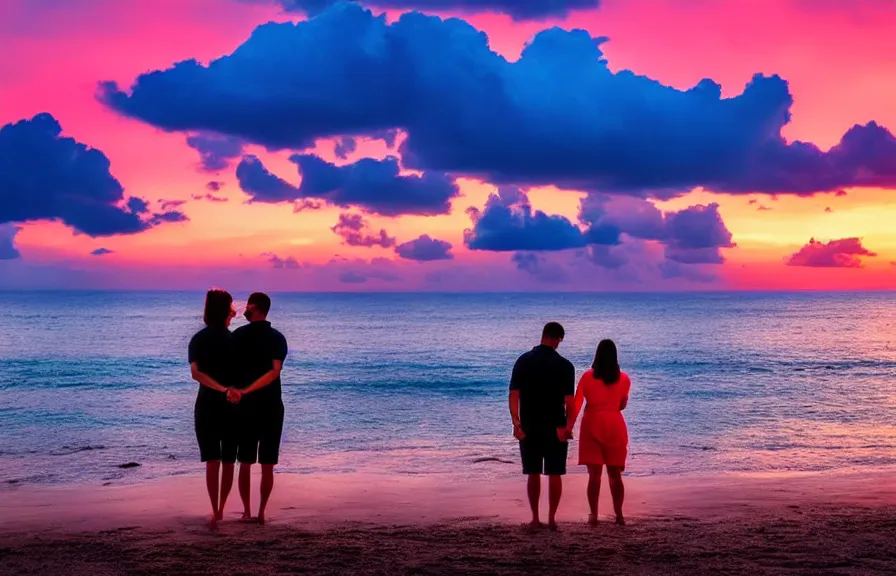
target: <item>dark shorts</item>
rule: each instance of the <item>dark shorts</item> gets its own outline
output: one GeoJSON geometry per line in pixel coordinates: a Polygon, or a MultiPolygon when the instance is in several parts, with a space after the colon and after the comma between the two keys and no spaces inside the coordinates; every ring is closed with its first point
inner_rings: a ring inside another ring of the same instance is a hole
{"type": "Polygon", "coordinates": [[[561,442],[554,431],[550,433],[527,435],[520,443],[520,448],[523,474],[530,475],[536,474],[555,475],[565,475],[567,470],[568,442],[561,442]]]}
{"type": "Polygon", "coordinates": [[[272,406],[247,406],[241,417],[240,427],[241,429],[237,456],[240,463],[250,464],[259,463],[263,465],[277,465],[279,458],[279,451],[284,420],[284,407],[281,401],[272,406]]]}
{"type": "Polygon", "coordinates": [[[194,408],[194,424],[196,437],[200,452],[201,462],[220,461],[227,463],[235,463],[237,456],[237,418],[235,410],[224,401],[222,402],[197,402],[194,408]]]}

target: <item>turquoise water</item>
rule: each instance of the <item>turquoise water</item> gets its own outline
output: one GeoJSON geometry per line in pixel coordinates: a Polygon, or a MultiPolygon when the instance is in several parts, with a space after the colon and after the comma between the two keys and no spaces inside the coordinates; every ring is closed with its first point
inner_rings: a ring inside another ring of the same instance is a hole
{"type": "MultiPolygon", "coordinates": [[[[284,400],[287,412],[280,470],[299,473],[354,471],[393,474],[437,474],[461,478],[485,478],[518,474],[518,457],[507,414],[506,386],[515,357],[537,343],[543,322],[562,321],[568,334],[560,349],[582,372],[589,365],[597,340],[612,336],[620,347],[620,361],[632,377],[633,390],[627,415],[631,434],[630,475],[660,475],[726,471],[762,472],[839,469],[896,464],[896,386],[896,294],[799,294],[605,295],[540,294],[443,295],[275,294],[271,320],[289,339],[290,351],[284,372],[284,400]],[[513,462],[474,461],[494,457],[513,462]]],[[[196,384],[190,380],[185,348],[200,324],[203,293],[129,292],[0,293],[0,481],[13,485],[33,483],[121,483],[200,470],[191,421],[196,384]],[[122,470],[119,464],[139,461],[140,468],[122,470]]]]}

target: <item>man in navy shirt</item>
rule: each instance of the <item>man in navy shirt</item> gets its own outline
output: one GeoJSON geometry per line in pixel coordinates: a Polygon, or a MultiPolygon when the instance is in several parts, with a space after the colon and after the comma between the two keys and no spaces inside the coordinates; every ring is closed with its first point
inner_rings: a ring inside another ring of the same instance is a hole
{"type": "Polygon", "coordinates": [[[568,449],[567,414],[574,412],[575,370],[573,364],[558,353],[557,348],[565,335],[564,329],[559,323],[551,322],[544,326],[540,344],[519,357],[514,366],[510,383],[509,400],[514,436],[519,439],[523,473],[528,476],[528,497],[532,514],[531,528],[540,528],[539,503],[542,474],[549,476],[549,528],[556,529],[556,515],[562,492],[562,476],[566,474],[566,465],[568,449]]]}
{"type": "Polygon", "coordinates": [[[282,401],[280,373],[287,354],[287,341],[281,333],[272,327],[267,318],[271,305],[270,297],[263,293],[257,292],[250,295],[244,316],[251,322],[235,330],[232,337],[232,343],[239,374],[240,390],[231,392],[227,399],[239,403],[240,419],[240,431],[237,457],[240,463],[239,478],[239,489],[244,507],[243,520],[250,520],[251,465],[257,462],[261,465],[262,472],[258,521],[263,524],[265,520],[265,509],[273,488],[273,470],[279,459],[279,451],[284,419],[284,406],[282,401]]]}

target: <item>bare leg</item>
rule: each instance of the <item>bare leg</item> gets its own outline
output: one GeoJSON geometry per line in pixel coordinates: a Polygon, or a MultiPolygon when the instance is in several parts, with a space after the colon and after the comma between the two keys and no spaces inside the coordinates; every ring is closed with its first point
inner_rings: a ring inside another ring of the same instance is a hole
{"type": "Polygon", "coordinates": [[[222,463],[221,472],[221,482],[217,520],[222,520],[226,501],[232,488],[234,473],[234,463],[222,463]]]}
{"type": "Polygon", "coordinates": [[[212,507],[212,514],[208,524],[209,528],[213,530],[217,528],[217,523],[219,511],[218,506],[219,482],[219,471],[221,462],[217,460],[206,462],[206,479],[207,489],[212,507]]]}
{"type": "Polygon", "coordinates": [[[623,467],[611,466],[607,466],[609,484],[612,496],[614,509],[616,516],[616,523],[621,525],[625,524],[622,508],[624,499],[624,484],[622,478],[623,467]]]}
{"type": "Polygon", "coordinates": [[[590,509],[589,524],[596,525],[598,520],[598,508],[600,489],[601,485],[602,465],[588,465],[589,478],[587,488],[587,496],[590,509]]]}
{"type": "Polygon", "coordinates": [[[258,521],[261,525],[265,523],[265,509],[273,489],[274,477],[273,473],[274,465],[263,464],[261,465],[262,473],[260,492],[260,504],[258,517],[258,521]]]}
{"type": "Polygon", "coordinates": [[[239,470],[239,480],[238,478],[239,491],[243,506],[243,513],[241,518],[243,521],[247,521],[251,519],[250,499],[251,499],[251,464],[241,462],[239,470]]]}
{"type": "Polygon", "coordinates": [[[549,528],[553,529],[557,529],[556,519],[556,515],[562,495],[562,476],[558,475],[551,475],[549,478],[549,528]]]}
{"type": "Polygon", "coordinates": [[[537,528],[541,526],[541,523],[539,517],[539,503],[541,487],[541,476],[538,474],[528,474],[527,489],[527,493],[532,516],[530,527],[537,528]]]}

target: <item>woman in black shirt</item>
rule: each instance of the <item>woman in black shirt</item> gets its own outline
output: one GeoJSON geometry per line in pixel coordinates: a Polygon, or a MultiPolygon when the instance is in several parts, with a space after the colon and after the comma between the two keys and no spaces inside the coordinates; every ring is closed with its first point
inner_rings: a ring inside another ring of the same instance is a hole
{"type": "Polygon", "coordinates": [[[236,406],[228,401],[226,395],[233,383],[234,371],[231,364],[232,360],[230,323],[235,315],[232,296],[224,290],[212,289],[206,296],[203,320],[206,326],[192,337],[189,345],[188,354],[192,378],[200,384],[194,408],[195,431],[202,461],[206,463],[206,480],[209,497],[212,505],[212,515],[208,526],[215,530],[218,521],[222,519],[225,502],[232,486],[237,447],[235,430],[236,420],[236,406]],[[219,491],[219,469],[221,471],[219,491]]]}

